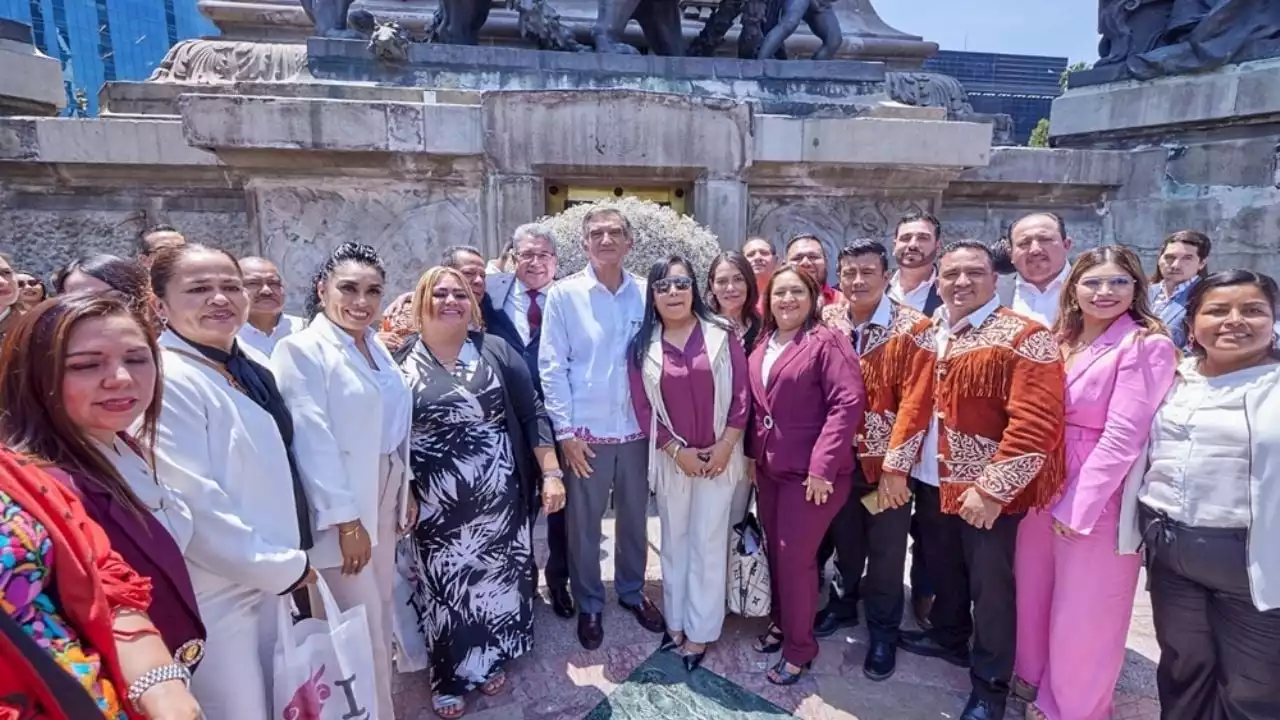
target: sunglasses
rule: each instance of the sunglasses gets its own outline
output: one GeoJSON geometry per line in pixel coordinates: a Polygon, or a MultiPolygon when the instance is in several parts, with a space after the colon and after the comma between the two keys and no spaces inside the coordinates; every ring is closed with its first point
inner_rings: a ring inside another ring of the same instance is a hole
{"type": "Polygon", "coordinates": [[[656,294],[663,294],[668,292],[673,288],[678,291],[686,291],[692,288],[692,279],[684,276],[669,278],[664,278],[653,283],[653,289],[656,294]]]}
{"type": "Polygon", "coordinates": [[[16,284],[18,288],[37,287],[43,287],[43,282],[40,280],[17,280],[16,284]]]}

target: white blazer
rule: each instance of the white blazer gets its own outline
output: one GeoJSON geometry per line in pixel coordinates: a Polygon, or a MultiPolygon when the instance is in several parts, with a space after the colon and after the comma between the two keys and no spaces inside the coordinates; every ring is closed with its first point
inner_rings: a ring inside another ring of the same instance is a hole
{"type": "MultiPolygon", "coordinates": [[[[157,438],[157,471],[163,481],[182,495],[193,515],[193,534],[185,553],[196,594],[202,597],[240,592],[245,586],[273,594],[282,593],[303,576],[307,566],[306,553],[299,549],[299,536],[292,480],[286,450],[273,418],[214,368],[178,351],[199,354],[176,335],[166,331],[161,337],[164,389],[157,438]]],[[[246,348],[252,359],[266,363],[260,354],[246,348]]]]}
{"type": "MultiPolygon", "coordinates": [[[[341,567],[342,561],[336,524],[359,518],[375,546],[380,541],[395,543],[395,538],[377,538],[381,448],[390,444],[383,442],[382,394],[373,370],[364,362],[352,362],[344,333],[321,313],[304,329],[279,341],[272,355],[273,371],[294,423],[294,452],[313,512],[316,534],[311,560],[319,568],[341,567]]],[[[399,524],[407,522],[409,436],[407,431],[397,444],[405,471],[392,480],[400,486],[397,495],[399,524]]],[[[368,346],[378,366],[399,370],[383,342],[372,339],[368,346]]]]}

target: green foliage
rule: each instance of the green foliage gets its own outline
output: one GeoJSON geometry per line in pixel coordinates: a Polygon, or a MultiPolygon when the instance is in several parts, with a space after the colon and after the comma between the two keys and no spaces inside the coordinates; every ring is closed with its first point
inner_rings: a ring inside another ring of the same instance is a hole
{"type": "Polygon", "coordinates": [[[1045,148],[1049,147],[1049,136],[1050,122],[1048,118],[1042,118],[1033,130],[1028,142],[1028,146],[1045,148]]]}
{"type": "Polygon", "coordinates": [[[1078,71],[1087,70],[1092,68],[1092,63],[1081,62],[1077,62],[1069,65],[1060,76],[1059,80],[1061,91],[1066,92],[1068,85],[1068,78],[1070,74],[1078,71]]]}

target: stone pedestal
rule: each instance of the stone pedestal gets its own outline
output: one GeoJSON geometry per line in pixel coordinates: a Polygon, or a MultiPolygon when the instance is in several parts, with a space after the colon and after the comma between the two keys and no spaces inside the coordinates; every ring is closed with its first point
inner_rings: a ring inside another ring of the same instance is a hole
{"type": "Polygon", "coordinates": [[[1116,238],[1141,248],[1155,249],[1170,232],[1188,228],[1206,232],[1214,240],[1211,267],[1247,267],[1280,276],[1280,255],[1277,251],[1280,223],[1280,57],[1227,66],[1210,73],[1167,77],[1145,82],[1129,81],[1073,88],[1054,102],[1050,133],[1053,146],[1067,148],[1098,148],[1128,151],[1132,178],[1110,203],[1108,215],[1116,238]]]}
{"type": "Polygon", "coordinates": [[[13,21],[0,19],[0,116],[25,115],[56,115],[66,107],[67,100],[59,61],[44,55],[34,45],[30,27],[13,21]]]}

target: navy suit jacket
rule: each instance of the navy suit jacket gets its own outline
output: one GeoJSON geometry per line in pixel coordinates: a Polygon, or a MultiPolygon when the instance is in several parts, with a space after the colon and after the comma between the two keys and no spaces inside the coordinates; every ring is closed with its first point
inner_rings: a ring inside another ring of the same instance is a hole
{"type": "Polygon", "coordinates": [[[529,369],[536,390],[541,400],[542,390],[538,366],[538,356],[540,345],[540,333],[534,333],[527,345],[522,339],[512,320],[503,309],[507,299],[515,287],[515,279],[513,274],[490,275],[486,280],[486,294],[481,303],[481,310],[486,332],[502,338],[521,355],[529,369]]]}

